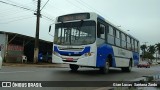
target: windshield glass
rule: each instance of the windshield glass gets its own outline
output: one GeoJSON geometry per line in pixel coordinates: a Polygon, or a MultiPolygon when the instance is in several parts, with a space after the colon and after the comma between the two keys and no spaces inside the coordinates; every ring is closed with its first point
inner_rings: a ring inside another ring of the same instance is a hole
{"type": "Polygon", "coordinates": [[[96,32],[96,27],[94,26],[96,26],[94,21],[77,21],[79,22],[74,22],[62,23],[56,24],[55,27],[54,43],[56,44],[63,45],[83,45],[90,44],[94,43],[96,37],[95,30],[96,32]]]}

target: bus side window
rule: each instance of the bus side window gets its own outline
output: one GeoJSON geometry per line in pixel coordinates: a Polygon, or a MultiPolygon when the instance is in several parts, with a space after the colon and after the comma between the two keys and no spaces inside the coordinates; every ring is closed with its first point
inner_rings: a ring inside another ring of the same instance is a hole
{"type": "Polygon", "coordinates": [[[126,35],[123,33],[121,33],[121,37],[122,47],[125,48],[126,48],[126,35]]]}
{"type": "Polygon", "coordinates": [[[135,51],[135,40],[133,38],[132,45],[132,50],[135,51]]]}
{"type": "Polygon", "coordinates": [[[120,31],[116,30],[115,31],[115,44],[118,46],[120,46],[120,31]]]}
{"type": "Polygon", "coordinates": [[[139,52],[139,42],[137,40],[137,52],[139,52]]]}
{"type": "Polygon", "coordinates": [[[107,39],[108,39],[108,43],[115,45],[114,44],[114,30],[112,26],[109,26],[109,31],[107,39]]]}
{"type": "Polygon", "coordinates": [[[138,52],[138,41],[135,40],[135,51],[138,52]]]}
{"type": "Polygon", "coordinates": [[[105,26],[102,24],[100,24],[100,38],[105,39],[105,26]]]}
{"type": "Polygon", "coordinates": [[[127,49],[130,50],[131,50],[131,39],[128,35],[127,37],[127,49]]]}
{"type": "Polygon", "coordinates": [[[97,26],[97,38],[100,38],[100,23],[98,21],[97,26]]]}
{"type": "Polygon", "coordinates": [[[103,39],[105,39],[105,26],[103,24],[99,23],[97,25],[97,37],[103,39]]]}

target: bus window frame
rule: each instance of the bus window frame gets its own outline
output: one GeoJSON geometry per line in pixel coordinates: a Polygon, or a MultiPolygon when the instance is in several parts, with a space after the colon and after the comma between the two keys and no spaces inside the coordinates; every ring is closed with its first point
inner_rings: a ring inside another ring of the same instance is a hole
{"type": "MultiPolygon", "coordinates": [[[[138,44],[139,44],[139,41],[133,37],[124,32],[120,30],[114,26],[105,21],[100,18],[97,18],[97,23],[103,24],[105,27],[105,44],[106,43],[110,45],[114,46],[127,50],[135,52],[138,52],[139,49],[135,50],[135,43],[137,40],[138,44]],[[117,30],[119,33],[120,46],[119,47],[116,43],[116,40],[115,39],[117,38],[116,33],[117,30]],[[110,43],[109,43],[108,39],[108,35],[109,35],[113,36],[114,40],[114,44],[110,43]],[[128,49],[127,42],[128,44],[127,40],[127,37],[131,38],[130,39],[130,43],[129,41],[130,47],[130,49],[128,49]],[[109,34],[109,27],[112,27],[113,31],[113,35],[109,34]],[[125,42],[125,46],[124,48],[122,44],[123,40],[125,42]],[[125,38],[125,40],[122,39],[122,34],[124,34],[125,38]],[[131,40],[135,41],[134,42],[134,43],[133,45],[131,40]]],[[[138,46],[137,44],[137,48],[139,48],[139,45],[138,46]]],[[[102,39],[104,40],[103,38],[99,38],[102,39]]]]}

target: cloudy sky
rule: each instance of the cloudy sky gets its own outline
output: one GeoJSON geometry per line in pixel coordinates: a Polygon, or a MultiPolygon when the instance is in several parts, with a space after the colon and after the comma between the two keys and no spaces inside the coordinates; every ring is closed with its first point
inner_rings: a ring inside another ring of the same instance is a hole
{"type": "MultiPolygon", "coordinates": [[[[54,22],[55,17],[65,14],[79,12],[95,12],[102,16],[117,26],[121,26],[120,28],[127,32],[133,36],[140,40],[141,44],[143,44],[143,42],[148,42],[147,44],[149,45],[154,44],[160,42],[160,0],[49,0],[49,1],[46,5],[41,11],[42,15],[40,24],[40,38],[45,40],[52,41],[53,37],[51,37],[48,33],[48,28],[50,24],[54,22]]],[[[34,14],[35,9],[36,11],[37,0],[0,0],[0,31],[2,31],[13,32],[35,37],[36,23],[36,17],[34,14]],[[31,10],[26,10],[16,7],[2,3],[2,1],[12,4],[16,4],[16,5],[30,9],[31,10]]],[[[45,6],[44,5],[48,0],[41,0],[41,7],[45,6]]]]}

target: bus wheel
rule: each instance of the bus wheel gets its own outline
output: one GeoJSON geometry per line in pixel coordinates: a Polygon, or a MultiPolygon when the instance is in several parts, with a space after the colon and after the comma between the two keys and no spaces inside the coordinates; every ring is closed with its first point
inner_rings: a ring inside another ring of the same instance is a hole
{"type": "Polygon", "coordinates": [[[124,72],[131,72],[132,66],[132,62],[130,61],[129,63],[129,67],[123,67],[120,69],[124,72]]]}
{"type": "Polygon", "coordinates": [[[71,71],[77,72],[76,71],[78,70],[79,66],[78,65],[70,64],[69,63],[70,67],[71,71]]]}
{"type": "Polygon", "coordinates": [[[105,64],[105,66],[100,68],[100,72],[104,74],[108,73],[109,72],[109,68],[110,66],[108,60],[105,64]]]}

